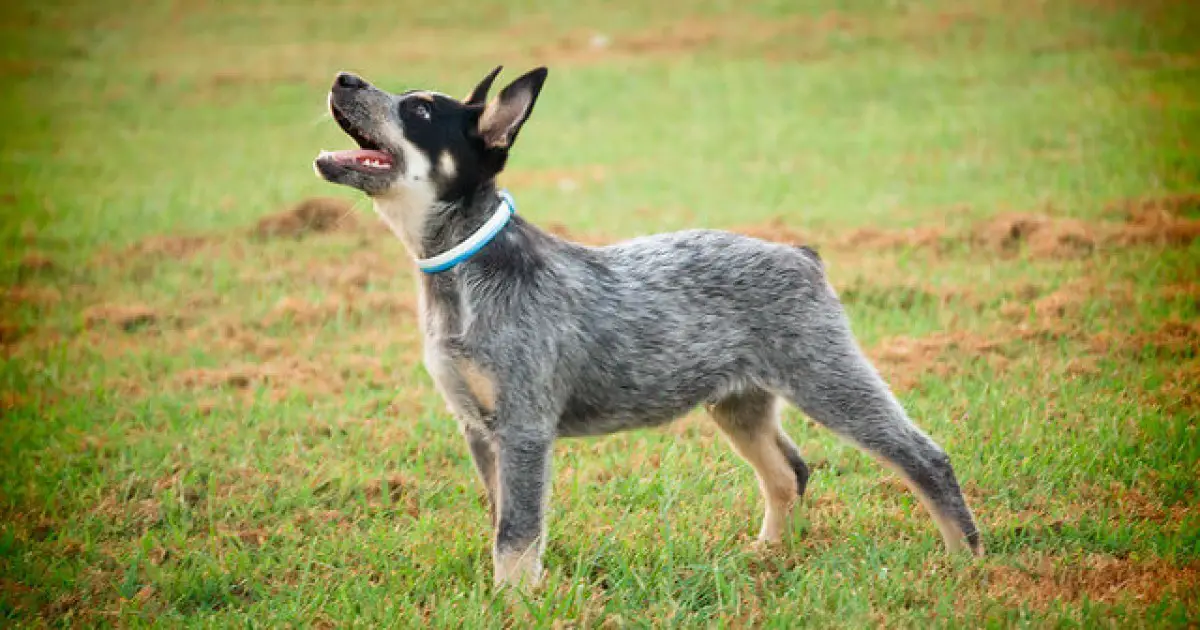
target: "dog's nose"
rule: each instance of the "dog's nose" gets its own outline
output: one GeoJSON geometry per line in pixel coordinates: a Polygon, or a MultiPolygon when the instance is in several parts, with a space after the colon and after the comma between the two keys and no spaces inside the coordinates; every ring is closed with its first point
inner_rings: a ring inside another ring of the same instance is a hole
{"type": "Polygon", "coordinates": [[[339,72],[335,80],[335,85],[342,88],[351,89],[361,89],[368,86],[367,82],[355,74],[347,72],[339,72]]]}

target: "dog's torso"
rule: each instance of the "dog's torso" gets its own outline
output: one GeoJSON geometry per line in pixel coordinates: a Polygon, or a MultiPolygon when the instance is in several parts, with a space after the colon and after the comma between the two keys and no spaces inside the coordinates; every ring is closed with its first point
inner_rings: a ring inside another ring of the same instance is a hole
{"type": "Polygon", "coordinates": [[[718,231],[694,230],[644,237],[602,248],[587,248],[555,239],[522,222],[496,246],[481,251],[477,262],[445,275],[427,276],[420,283],[427,367],[457,418],[491,432],[496,431],[493,411],[509,396],[519,396],[534,417],[513,420],[562,437],[600,434],[669,422],[697,406],[752,387],[770,389],[787,361],[783,354],[796,352],[796,319],[829,317],[828,301],[837,300],[813,251],[718,231]]]}
{"type": "Polygon", "coordinates": [[[332,118],[359,148],[320,153],[312,165],[325,180],[359,189],[372,198],[376,212],[403,242],[423,274],[418,280],[427,369],[459,422],[487,497],[495,533],[492,560],[497,584],[538,584],[547,537],[546,516],[554,438],[607,433],[668,422],[702,403],[728,442],[754,469],[766,505],[758,540],[779,543],[788,529],[788,515],[808,484],[809,469],[779,420],[779,402],[786,401],[902,473],[934,516],[949,547],[983,552],[978,532],[945,452],[914,425],[859,346],[815,252],[723,232],[695,230],[641,238],[595,249],[556,239],[526,222],[496,182],[547,78],[547,68],[533,68],[489,98],[497,66],[462,100],[422,89],[391,94],[350,73],[338,73],[326,99],[332,118]]]}

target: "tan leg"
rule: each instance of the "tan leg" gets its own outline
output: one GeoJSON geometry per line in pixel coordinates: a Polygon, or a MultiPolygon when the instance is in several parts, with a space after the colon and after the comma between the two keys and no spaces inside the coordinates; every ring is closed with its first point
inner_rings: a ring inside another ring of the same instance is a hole
{"type": "Polygon", "coordinates": [[[729,397],[710,407],[710,413],[736,452],[752,466],[756,474],[766,505],[759,541],[766,543],[779,543],[788,529],[787,524],[793,506],[802,495],[808,478],[808,471],[792,441],[783,431],[779,421],[776,397],[766,392],[754,392],[729,397]]]}

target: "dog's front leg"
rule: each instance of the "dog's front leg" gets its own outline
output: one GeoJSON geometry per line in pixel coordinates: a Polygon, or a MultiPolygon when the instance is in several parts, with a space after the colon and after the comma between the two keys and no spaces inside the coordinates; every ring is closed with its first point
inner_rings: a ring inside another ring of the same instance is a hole
{"type": "Polygon", "coordinates": [[[484,486],[488,503],[489,516],[491,524],[495,529],[497,517],[497,468],[496,441],[482,430],[469,424],[464,424],[462,430],[481,481],[484,486]]]}
{"type": "Polygon", "coordinates": [[[529,587],[536,587],[542,579],[541,557],[546,543],[545,510],[551,479],[551,459],[553,436],[536,431],[508,430],[497,433],[499,514],[493,551],[495,583],[529,587]]]}

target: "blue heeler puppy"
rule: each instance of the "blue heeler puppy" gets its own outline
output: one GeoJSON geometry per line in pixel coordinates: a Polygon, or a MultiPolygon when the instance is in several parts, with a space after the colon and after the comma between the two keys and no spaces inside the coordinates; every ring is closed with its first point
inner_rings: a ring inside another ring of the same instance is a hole
{"type": "Polygon", "coordinates": [[[560,437],[597,435],[667,423],[703,403],[735,450],[754,467],[766,504],[759,540],[780,541],[790,510],[804,491],[810,473],[793,442],[781,429],[777,408],[782,398],[900,473],[933,516],[948,547],[982,553],[981,540],[946,453],[912,422],[858,345],[815,251],[707,229],[642,237],[606,247],[587,247],[555,238],[514,214],[512,200],[494,184],[548,74],[542,67],[521,76],[488,101],[487,94],[500,68],[494,69],[464,101],[431,91],[385,92],[350,73],[338,74],[328,98],[332,116],[361,149],[321,153],[314,166],[325,180],[362,190],[416,261],[426,367],[459,422],[489,498],[495,532],[493,555],[495,582],[533,586],[541,580],[553,440],[560,437]]]}

